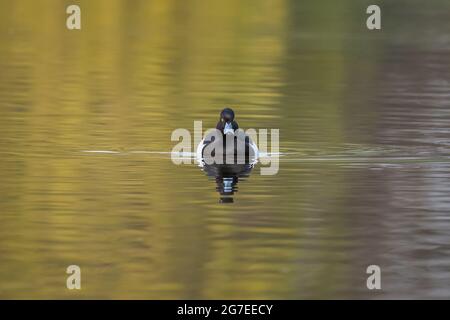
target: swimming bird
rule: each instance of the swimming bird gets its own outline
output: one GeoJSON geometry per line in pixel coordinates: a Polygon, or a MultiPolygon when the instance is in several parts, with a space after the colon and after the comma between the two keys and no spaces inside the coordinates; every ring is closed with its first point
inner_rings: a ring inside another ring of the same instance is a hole
{"type": "Polygon", "coordinates": [[[209,164],[216,163],[223,163],[225,160],[228,165],[230,161],[243,163],[247,163],[256,160],[258,156],[258,149],[256,145],[249,136],[245,134],[243,130],[239,129],[239,125],[235,119],[235,112],[230,108],[225,108],[220,113],[219,120],[214,131],[209,133],[199,144],[197,148],[197,158],[204,160],[209,164]]]}

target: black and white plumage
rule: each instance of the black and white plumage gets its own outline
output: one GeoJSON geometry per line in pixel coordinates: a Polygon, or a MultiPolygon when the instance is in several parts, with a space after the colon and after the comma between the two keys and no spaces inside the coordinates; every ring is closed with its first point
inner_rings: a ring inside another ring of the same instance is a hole
{"type": "Polygon", "coordinates": [[[239,160],[246,162],[252,162],[258,158],[258,149],[256,145],[249,136],[245,134],[243,130],[240,130],[238,124],[234,119],[234,111],[229,108],[225,108],[220,114],[220,119],[216,126],[216,130],[210,131],[199,144],[197,148],[197,158],[207,161],[210,160],[210,163],[223,163],[225,158],[226,163],[235,162],[239,160]]]}

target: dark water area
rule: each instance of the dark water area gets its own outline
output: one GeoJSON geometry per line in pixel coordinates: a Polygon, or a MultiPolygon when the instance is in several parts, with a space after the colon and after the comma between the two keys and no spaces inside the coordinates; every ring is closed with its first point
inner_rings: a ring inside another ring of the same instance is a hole
{"type": "Polygon", "coordinates": [[[80,1],[84,23],[80,32],[65,29],[65,8],[70,1],[0,1],[0,298],[275,299],[334,298],[449,298],[450,290],[450,3],[446,1],[378,1],[382,11],[382,30],[370,31],[365,28],[367,1],[207,1],[128,1],[110,0],[80,1]],[[193,130],[194,121],[203,120],[203,129],[214,127],[221,108],[232,105],[241,128],[280,129],[279,170],[276,175],[260,175],[261,163],[235,181],[219,181],[192,159],[190,164],[175,165],[171,159],[171,133],[178,128],[193,130]],[[73,263],[82,269],[82,291],[66,290],[66,268],[73,263]],[[367,290],[367,265],[381,266],[382,290],[367,290]],[[232,204],[221,201],[220,191],[233,189],[232,204]]]}

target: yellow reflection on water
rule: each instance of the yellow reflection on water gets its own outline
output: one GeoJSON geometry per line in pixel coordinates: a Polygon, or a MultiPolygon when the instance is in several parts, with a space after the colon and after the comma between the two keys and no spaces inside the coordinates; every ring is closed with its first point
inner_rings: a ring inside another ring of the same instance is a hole
{"type": "MultiPolygon", "coordinates": [[[[350,188],[352,177],[332,166],[301,167],[296,163],[284,163],[277,177],[263,177],[256,174],[239,183],[238,201],[228,206],[220,205],[214,184],[195,166],[175,166],[168,156],[130,153],[134,151],[171,151],[170,133],[177,128],[193,129],[193,120],[204,120],[204,129],[214,126],[221,108],[226,105],[234,106],[240,125],[245,128],[281,128],[283,151],[301,152],[318,144],[327,150],[345,141],[348,115],[344,100],[349,96],[364,105],[366,89],[351,91],[348,86],[355,83],[347,64],[354,53],[346,45],[346,37],[361,31],[348,0],[338,5],[330,1],[328,11],[321,5],[299,4],[295,1],[173,1],[127,1],[123,0],[49,1],[2,0],[0,4],[0,287],[0,298],[269,298],[334,297],[337,292],[348,292],[346,279],[352,272],[349,223],[344,197],[350,188]],[[82,31],[68,31],[65,26],[65,7],[74,2],[82,9],[82,31]],[[82,271],[82,291],[73,292],[66,289],[66,266],[78,264],[82,271]],[[88,154],[85,150],[116,150],[115,154],[88,154]]],[[[359,61],[369,79],[376,73],[371,66],[359,61]]],[[[364,38],[355,45],[362,47],[368,44],[364,38]]],[[[361,172],[351,172],[358,178],[361,172]]]]}

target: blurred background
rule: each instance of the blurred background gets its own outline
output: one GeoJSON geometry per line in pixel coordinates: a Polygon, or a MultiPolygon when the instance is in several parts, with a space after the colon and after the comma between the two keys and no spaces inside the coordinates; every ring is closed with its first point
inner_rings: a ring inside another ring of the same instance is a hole
{"type": "Polygon", "coordinates": [[[94,0],[84,1],[38,0],[0,0],[0,298],[251,299],[347,298],[448,298],[450,293],[450,100],[450,1],[370,1],[222,0],[156,1],[94,0]],[[195,164],[174,166],[169,154],[175,144],[169,139],[174,128],[193,129],[193,120],[203,120],[204,129],[214,127],[223,106],[233,106],[241,128],[280,128],[280,172],[274,176],[260,176],[258,165],[248,178],[239,180],[233,203],[220,204],[215,182],[195,164]],[[382,13],[382,30],[372,32],[366,28],[366,7],[378,3],[382,13]],[[72,264],[81,266],[83,289],[71,291],[66,288],[66,267],[72,264]],[[368,291],[366,267],[372,264],[382,267],[382,291],[368,291]],[[66,6],[73,4],[81,6],[82,30],[66,29],[66,6]],[[110,151],[106,153],[84,152],[97,150],[110,151]]]}

